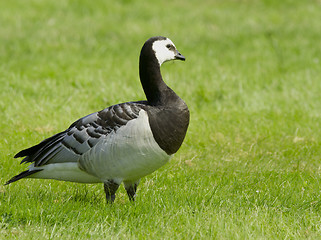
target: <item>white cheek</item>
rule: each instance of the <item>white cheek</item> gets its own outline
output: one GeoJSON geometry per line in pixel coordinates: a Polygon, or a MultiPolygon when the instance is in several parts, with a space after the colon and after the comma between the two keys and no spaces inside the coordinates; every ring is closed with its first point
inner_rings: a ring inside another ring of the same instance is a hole
{"type": "Polygon", "coordinates": [[[169,54],[173,52],[171,51],[165,50],[167,51],[156,52],[156,58],[158,59],[159,65],[161,65],[165,62],[171,60],[175,59],[174,58],[174,54],[169,54]]]}
{"type": "Polygon", "coordinates": [[[170,51],[166,46],[166,42],[168,41],[155,41],[153,45],[153,49],[155,53],[157,59],[159,63],[159,65],[161,65],[165,62],[170,60],[174,60],[175,59],[175,55],[173,51],[170,51]]]}

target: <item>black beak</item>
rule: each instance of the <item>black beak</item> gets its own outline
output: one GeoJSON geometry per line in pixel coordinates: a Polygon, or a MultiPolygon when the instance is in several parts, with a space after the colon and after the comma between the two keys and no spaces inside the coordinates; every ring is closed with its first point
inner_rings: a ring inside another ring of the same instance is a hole
{"type": "Polygon", "coordinates": [[[185,58],[180,52],[176,51],[175,59],[176,59],[180,60],[185,61],[185,58]]]}

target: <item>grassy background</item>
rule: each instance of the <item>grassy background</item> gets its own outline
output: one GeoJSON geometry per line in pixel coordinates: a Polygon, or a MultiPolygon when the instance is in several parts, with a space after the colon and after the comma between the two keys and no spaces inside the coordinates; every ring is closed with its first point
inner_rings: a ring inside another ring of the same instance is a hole
{"type": "Polygon", "coordinates": [[[125,0],[121,1],[67,1],[19,0],[15,1],[0,1],[0,180],[1,184],[25,168],[13,157],[16,152],[32,145],[64,129],[80,117],[120,102],[145,99],[138,77],[138,58],[141,46],[147,38],[156,35],[169,36],[188,61],[168,63],[162,67],[163,78],[189,105],[191,113],[190,127],[184,145],[168,165],[141,181],[136,204],[129,203],[123,187],[119,191],[114,205],[106,207],[102,185],[86,185],[46,180],[23,180],[9,186],[0,186],[0,239],[119,239],[160,239],[317,239],[321,234],[320,158],[321,154],[321,103],[320,99],[321,85],[321,0],[285,1],[270,0],[162,1],[125,0]]]}

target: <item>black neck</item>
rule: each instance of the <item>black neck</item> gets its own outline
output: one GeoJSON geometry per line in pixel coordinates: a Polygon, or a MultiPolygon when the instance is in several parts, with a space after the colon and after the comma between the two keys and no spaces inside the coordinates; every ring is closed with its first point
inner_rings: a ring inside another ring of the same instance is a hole
{"type": "Polygon", "coordinates": [[[160,105],[165,104],[172,98],[169,96],[177,96],[166,84],[163,80],[161,75],[160,66],[156,57],[151,47],[145,44],[142,50],[140,55],[139,70],[140,78],[144,92],[148,101],[152,105],[160,105]]]}
{"type": "Polygon", "coordinates": [[[140,78],[140,79],[147,99],[150,104],[159,104],[159,103],[162,98],[162,93],[167,87],[162,78],[159,64],[155,56],[149,56],[143,53],[143,50],[140,56],[139,70],[140,78]]]}

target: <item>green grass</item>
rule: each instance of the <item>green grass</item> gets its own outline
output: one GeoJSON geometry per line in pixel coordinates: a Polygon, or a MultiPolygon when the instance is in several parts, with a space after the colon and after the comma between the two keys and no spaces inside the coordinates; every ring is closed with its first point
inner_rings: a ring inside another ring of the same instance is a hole
{"type": "Polygon", "coordinates": [[[318,239],[321,235],[321,161],[321,96],[321,4],[320,0],[289,1],[266,0],[188,1],[179,0],[167,1],[66,1],[65,0],[0,1],[0,160],[1,184],[27,166],[19,166],[19,160],[13,158],[15,153],[63,130],[80,117],[120,102],[145,99],[138,79],[138,59],[140,48],[146,39],[155,35],[163,35],[171,38],[181,53],[188,58],[186,62],[166,63],[162,68],[164,80],[188,103],[191,113],[190,126],[183,146],[166,166],[141,181],[136,204],[130,203],[123,188],[119,190],[115,204],[106,206],[102,185],[86,185],[46,180],[23,180],[8,186],[0,186],[0,239],[318,239]]]}

